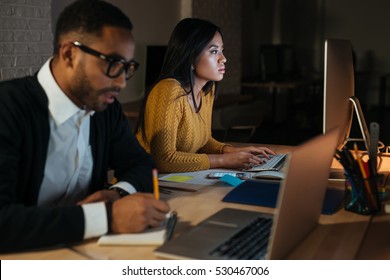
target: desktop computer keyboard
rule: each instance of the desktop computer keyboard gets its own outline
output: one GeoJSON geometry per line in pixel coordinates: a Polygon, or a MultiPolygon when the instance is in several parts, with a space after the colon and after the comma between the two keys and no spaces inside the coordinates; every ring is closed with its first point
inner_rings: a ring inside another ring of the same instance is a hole
{"type": "Polygon", "coordinates": [[[260,217],[244,228],[236,234],[226,241],[225,241],[215,249],[211,253],[211,255],[222,259],[240,259],[244,260],[257,259],[264,259],[266,254],[273,220],[272,218],[268,218],[260,217]]]}
{"type": "Polygon", "coordinates": [[[263,157],[260,158],[263,160],[263,163],[258,165],[253,165],[249,168],[244,170],[247,171],[262,171],[269,170],[280,171],[282,168],[284,164],[287,154],[278,154],[276,155],[270,155],[270,156],[269,160],[263,157]]]}

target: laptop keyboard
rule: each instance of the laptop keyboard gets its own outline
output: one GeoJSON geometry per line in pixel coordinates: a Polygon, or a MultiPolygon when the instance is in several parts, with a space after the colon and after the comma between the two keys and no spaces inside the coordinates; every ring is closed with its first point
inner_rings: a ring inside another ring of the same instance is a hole
{"type": "Polygon", "coordinates": [[[287,154],[278,154],[274,155],[270,155],[270,159],[267,159],[262,157],[263,163],[258,165],[254,165],[250,168],[245,170],[246,171],[255,171],[272,170],[279,171],[283,166],[287,154]]]}
{"type": "Polygon", "coordinates": [[[211,255],[223,259],[240,259],[244,260],[257,259],[264,259],[266,254],[271,230],[272,223],[273,219],[269,218],[260,217],[254,221],[211,252],[211,255]]]}

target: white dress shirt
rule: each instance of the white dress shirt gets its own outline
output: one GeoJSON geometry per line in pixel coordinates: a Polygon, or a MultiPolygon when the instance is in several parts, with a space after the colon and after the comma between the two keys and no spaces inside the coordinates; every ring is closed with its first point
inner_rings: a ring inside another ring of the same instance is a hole
{"type": "MultiPolygon", "coordinates": [[[[46,92],[49,102],[49,114],[50,136],[44,173],[44,177],[41,186],[38,199],[38,205],[44,206],[65,205],[74,204],[86,197],[88,194],[88,189],[91,179],[93,167],[93,159],[91,149],[89,142],[90,126],[90,118],[94,113],[94,111],[86,111],[78,107],[69,99],[56,82],[51,72],[50,67],[51,58],[43,66],[38,73],[38,81],[46,92]]],[[[97,236],[107,233],[108,228],[105,204],[102,202],[82,205],[85,219],[84,239],[97,236]]],[[[115,186],[123,189],[130,193],[135,193],[136,191],[132,185],[126,182],[118,182],[115,186]]]]}

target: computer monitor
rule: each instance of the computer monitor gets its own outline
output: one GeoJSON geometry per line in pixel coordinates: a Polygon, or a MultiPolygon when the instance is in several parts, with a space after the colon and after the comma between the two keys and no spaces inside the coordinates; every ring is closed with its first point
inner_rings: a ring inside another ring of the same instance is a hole
{"type": "Polygon", "coordinates": [[[340,132],[338,144],[340,150],[348,141],[363,141],[368,152],[370,145],[370,140],[369,133],[359,101],[355,96],[354,66],[352,48],[350,41],[339,39],[329,39],[325,41],[324,81],[323,125],[323,131],[324,133],[337,126],[340,128],[340,132]],[[350,138],[350,132],[354,113],[355,110],[360,129],[362,134],[362,138],[350,138]]]}

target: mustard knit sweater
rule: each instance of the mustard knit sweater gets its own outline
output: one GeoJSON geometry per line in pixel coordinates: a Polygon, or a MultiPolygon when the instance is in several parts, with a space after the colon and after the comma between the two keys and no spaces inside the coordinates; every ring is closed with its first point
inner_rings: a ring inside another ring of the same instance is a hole
{"type": "Polygon", "coordinates": [[[145,110],[145,129],[147,141],[145,142],[140,131],[135,135],[147,152],[152,154],[161,173],[176,172],[184,172],[202,170],[210,168],[210,164],[207,154],[220,154],[226,144],[221,143],[214,139],[211,134],[211,126],[212,110],[215,92],[213,88],[209,94],[205,95],[201,92],[201,107],[199,112],[195,113],[191,107],[184,90],[178,81],[174,79],[164,79],[157,84],[152,90],[148,98],[145,110]]]}

